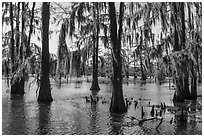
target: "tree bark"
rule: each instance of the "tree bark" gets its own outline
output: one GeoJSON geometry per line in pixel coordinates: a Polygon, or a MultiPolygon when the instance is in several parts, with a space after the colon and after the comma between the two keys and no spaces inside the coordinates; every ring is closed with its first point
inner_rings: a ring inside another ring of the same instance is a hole
{"type": "Polygon", "coordinates": [[[117,33],[117,29],[116,14],[115,5],[113,2],[109,2],[109,9],[110,27],[110,37],[113,51],[112,51],[113,69],[113,77],[111,78],[113,86],[112,97],[111,99],[110,112],[115,113],[122,113],[127,112],[127,109],[124,100],[123,94],[122,79],[122,71],[121,52],[121,41],[122,27],[122,23],[124,11],[124,4],[122,1],[120,4],[120,9],[119,22],[119,26],[118,35],[117,33]]]}
{"type": "Polygon", "coordinates": [[[42,51],[41,72],[42,73],[40,83],[40,88],[39,92],[38,101],[39,102],[49,103],[53,101],[53,99],[51,95],[51,91],[49,77],[49,43],[49,24],[50,12],[49,8],[50,4],[47,2],[43,2],[42,9],[42,43],[42,51]]]}

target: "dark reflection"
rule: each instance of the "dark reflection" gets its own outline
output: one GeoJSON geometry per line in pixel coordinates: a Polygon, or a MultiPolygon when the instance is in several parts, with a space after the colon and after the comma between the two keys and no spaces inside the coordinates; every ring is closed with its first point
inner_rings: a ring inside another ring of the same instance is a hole
{"type": "Polygon", "coordinates": [[[79,80],[75,82],[75,88],[81,88],[82,86],[82,81],[79,80]]]}
{"type": "Polygon", "coordinates": [[[192,128],[192,130],[191,128],[192,132],[196,132],[198,127],[197,126],[196,110],[196,107],[197,101],[193,100],[195,101],[192,101],[190,107],[189,106],[189,111],[192,115],[191,114],[190,122],[189,122],[192,128]]]}
{"type": "Polygon", "coordinates": [[[99,124],[98,121],[99,118],[98,113],[98,93],[99,91],[94,90],[90,92],[92,92],[91,99],[92,97],[91,101],[92,99],[91,104],[91,110],[90,123],[90,127],[89,125],[90,129],[90,132],[93,134],[99,134],[100,130],[99,124]]]}
{"type": "Polygon", "coordinates": [[[187,113],[188,105],[189,104],[183,103],[175,103],[174,101],[174,106],[179,108],[175,114],[174,121],[175,127],[174,125],[175,130],[175,134],[188,134],[186,133],[187,129],[188,113],[188,111],[187,113]]]}
{"type": "Polygon", "coordinates": [[[98,120],[99,119],[98,116],[98,108],[97,104],[91,104],[91,115],[90,119],[91,117],[90,122],[90,131],[94,134],[95,134],[99,133],[100,129],[99,127],[98,120]]]}
{"type": "Polygon", "coordinates": [[[118,135],[123,135],[124,133],[123,134],[124,130],[123,124],[124,122],[124,115],[118,114],[111,114],[110,123],[111,128],[109,134],[118,135]]]}
{"type": "Polygon", "coordinates": [[[136,83],[136,78],[134,78],[134,86],[136,83]]]}
{"type": "Polygon", "coordinates": [[[48,134],[50,133],[50,129],[51,121],[50,122],[51,113],[50,108],[51,110],[51,104],[41,104],[41,102],[38,106],[39,112],[38,118],[39,120],[39,124],[37,132],[38,130],[38,134],[43,135],[48,134]]]}
{"type": "Polygon", "coordinates": [[[145,86],[146,84],[146,80],[141,80],[140,85],[141,86],[145,86]]]}
{"type": "Polygon", "coordinates": [[[27,133],[26,122],[26,109],[25,100],[24,96],[20,95],[10,95],[10,102],[11,100],[10,107],[10,114],[9,112],[10,119],[9,128],[11,129],[7,130],[10,132],[7,134],[20,135],[25,134],[27,133]]]}

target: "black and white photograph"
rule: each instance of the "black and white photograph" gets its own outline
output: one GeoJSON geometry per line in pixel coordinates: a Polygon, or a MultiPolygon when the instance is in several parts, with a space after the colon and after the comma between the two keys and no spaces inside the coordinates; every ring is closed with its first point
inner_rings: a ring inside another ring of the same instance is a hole
{"type": "Polygon", "coordinates": [[[2,135],[202,135],[202,11],[202,2],[188,1],[178,2],[148,1],[66,1],[62,2],[58,1],[3,1],[1,5],[2,26],[1,31],[1,61],[1,78],[2,135]]]}

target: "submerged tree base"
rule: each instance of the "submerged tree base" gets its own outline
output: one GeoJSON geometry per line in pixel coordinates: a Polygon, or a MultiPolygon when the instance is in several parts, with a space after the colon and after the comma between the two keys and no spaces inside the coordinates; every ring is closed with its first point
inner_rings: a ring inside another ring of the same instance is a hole
{"type": "Polygon", "coordinates": [[[180,95],[175,93],[173,98],[173,102],[185,102],[185,99],[184,95],[180,95]]]}
{"type": "Polygon", "coordinates": [[[38,100],[36,101],[43,103],[50,103],[54,100],[53,99],[50,95],[49,97],[44,96],[38,97],[38,100]]]}
{"type": "Polygon", "coordinates": [[[12,80],[11,81],[11,94],[24,95],[25,91],[24,93],[25,78],[23,77],[18,77],[12,80]]]}
{"type": "Polygon", "coordinates": [[[49,86],[45,86],[45,85],[40,87],[38,99],[37,101],[40,102],[45,103],[49,103],[53,101],[53,99],[51,95],[50,83],[49,86]],[[48,87],[50,88],[45,88],[48,87]]]}
{"type": "Polygon", "coordinates": [[[100,89],[98,82],[99,81],[94,80],[92,81],[92,85],[90,89],[90,90],[94,90],[95,91],[96,90],[97,91],[101,90],[100,89]]]}
{"type": "Polygon", "coordinates": [[[123,93],[122,88],[122,84],[117,80],[112,80],[113,88],[112,94],[111,103],[109,111],[114,114],[114,113],[118,114],[122,114],[127,112],[127,108],[124,101],[123,93]]]}

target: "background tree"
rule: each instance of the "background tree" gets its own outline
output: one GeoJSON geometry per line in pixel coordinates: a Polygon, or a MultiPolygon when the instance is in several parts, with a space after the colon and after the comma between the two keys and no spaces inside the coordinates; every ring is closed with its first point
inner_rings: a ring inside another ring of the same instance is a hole
{"type": "MultiPolygon", "coordinates": [[[[10,3],[10,17],[11,33],[11,41],[10,48],[11,64],[11,70],[12,74],[10,84],[11,82],[11,94],[18,94],[22,95],[24,94],[24,90],[25,78],[27,76],[24,76],[25,72],[24,67],[21,71],[20,70],[21,74],[16,74],[16,70],[18,69],[18,63],[15,61],[19,61],[14,59],[15,53],[14,54],[15,48],[14,33],[14,29],[13,20],[14,16],[13,15],[13,5],[11,1],[10,3]]],[[[18,31],[17,33],[19,33],[18,31]]],[[[23,21],[23,18],[22,19],[23,21]]]]}

